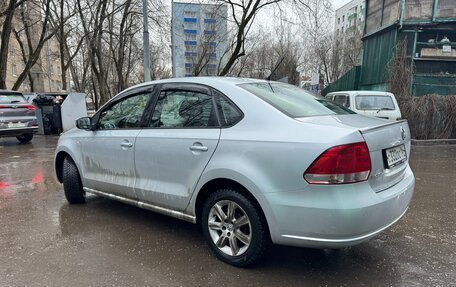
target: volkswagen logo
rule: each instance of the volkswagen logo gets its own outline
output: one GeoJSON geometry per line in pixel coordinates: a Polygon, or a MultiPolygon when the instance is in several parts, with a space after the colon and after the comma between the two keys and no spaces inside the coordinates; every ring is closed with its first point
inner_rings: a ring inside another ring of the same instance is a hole
{"type": "Polygon", "coordinates": [[[403,127],[401,127],[401,134],[402,140],[405,140],[406,136],[406,133],[403,127]]]}

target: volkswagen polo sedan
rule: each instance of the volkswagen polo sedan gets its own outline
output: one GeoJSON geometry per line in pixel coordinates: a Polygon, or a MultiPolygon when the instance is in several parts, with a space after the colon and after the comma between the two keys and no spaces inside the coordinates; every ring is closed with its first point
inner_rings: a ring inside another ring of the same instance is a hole
{"type": "Polygon", "coordinates": [[[414,176],[408,163],[410,152],[410,131],[406,121],[395,122],[358,115],[342,106],[288,84],[251,79],[199,77],[156,81],[129,88],[112,99],[91,117],[77,119],[77,128],[64,133],[59,140],[55,157],[55,169],[58,180],[62,182],[65,195],[70,204],[84,203],[86,193],[91,193],[199,224],[210,248],[219,259],[236,266],[247,266],[258,261],[270,243],[315,248],[337,248],[354,245],[374,236],[399,220],[407,210],[414,188],[414,176]]]}

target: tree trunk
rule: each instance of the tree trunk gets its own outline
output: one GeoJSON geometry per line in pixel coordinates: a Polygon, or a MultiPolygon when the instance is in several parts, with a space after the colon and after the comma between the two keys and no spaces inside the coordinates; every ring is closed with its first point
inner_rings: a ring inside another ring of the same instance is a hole
{"type": "Polygon", "coordinates": [[[0,61],[0,89],[6,89],[6,81],[7,65],[8,59],[9,45],[10,37],[12,29],[12,21],[17,0],[10,0],[9,4],[7,10],[8,8],[9,13],[7,13],[3,23],[3,27],[1,32],[0,61]]]}

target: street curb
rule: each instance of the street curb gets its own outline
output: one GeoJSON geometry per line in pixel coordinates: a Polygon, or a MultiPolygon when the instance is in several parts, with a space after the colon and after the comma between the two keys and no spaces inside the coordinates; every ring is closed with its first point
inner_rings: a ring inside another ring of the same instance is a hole
{"type": "Polygon", "coordinates": [[[411,142],[412,145],[420,146],[424,146],[443,145],[456,145],[456,139],[442,139],[424,140],[418,140],[412,139],[411,142]]]}

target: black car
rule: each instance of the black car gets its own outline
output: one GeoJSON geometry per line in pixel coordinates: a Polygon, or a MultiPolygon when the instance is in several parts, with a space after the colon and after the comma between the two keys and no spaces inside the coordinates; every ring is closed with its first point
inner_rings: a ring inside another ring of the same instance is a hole
{"type": "Polygon", "coordinates": [[[28,102],[25,98],[22,93],[14,91],[4,90],[0,90],[0,137],[15,137],[22,143],[26,143],[31,141],[35,132],[37,132],[38,128],[37,119],[35,115],[36,107],[28,102]]]}

